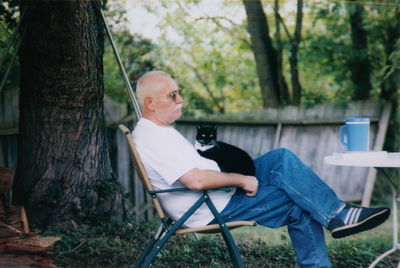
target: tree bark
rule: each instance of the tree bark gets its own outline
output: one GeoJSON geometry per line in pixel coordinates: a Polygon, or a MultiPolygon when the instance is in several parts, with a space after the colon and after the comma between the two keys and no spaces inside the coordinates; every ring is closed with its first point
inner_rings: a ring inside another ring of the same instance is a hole
{"type": "MultiPolygon", "coordinates": [[[[243,0],[247,16],[248,24],[248,31],[249,31],[252,43],[252,48],[255,58],[258,76],[259,78],[264,107],[276,107],[283,103],[280,99],[279,79],[283,79],[282,73],[278,72],[278,61],[275,49],[273,48],[272,41],[269,35],[268,23],[261,3],[259,0],[243,0]]],[[[283,83],[286,87],[286,83],[283,83]]]]}
{"type": "Polygon", "coordinates": [[[293,104],[298,105],[300,104],[301,100],[302,88],[299,77],[298,64],[298,50],[301,39],[302,20],[303,14],[303,0],[297,0],[297,6],[296,23],[295,30],[291,44],[289,60],[290,62],[290,67],[291,77],[293,96],[293,104]]]}
{"type": "Polygon", "coordinates": [[[385,47],[386,61],[386,68],[384,75],[384,80],[382,80],[380,98],[392,103],[391,119],[390,123],[391,127],[389,127],[386,135],[384,149],[390,151],[400,151],[400,135],[399,131],[400,127],[400,114],[398,93],[400,92],[400,68],[395,68],[399,66],[395,61],[396,59],[392,58],[394,52],[400,48],[400,7],[396,5],[394,20],[391,20],[390,23],[385,23],[386,29],[386,39],[383,43],[385,47]]]}
{"type": "MultiPolygon", "coordinates": [[[[275,35],[276,47],[277,47],[276,51],[277,57],[277,67],[278,73],[283,73],[283,48],[280,30],[281,20],[282,20],[279,13],[280,6],[279,5],[279,0],[275,0],[274,3],[275,25],[276,30],[275,35]]],[[[285,103],[291,103],[291,99],[290,94],[283,78],[283,74],[278,77],[278,87],[280,91],[280,98],[281,100],[285,100],[285,103]]]]}
{"type": "Polygon", "coordinates": [[[347,8],[349,15],[351,30],[351,35],[353,52],[349,63],[351,72],[351,76],[354,88],[353,100],[365,100],[369,99],[372,87],[371,80],[371,64],[368,55],[368,48],[367,33],[363,26],[363,17],[364,9],[362,4],[356,4],[351,3],[347,5],[347,8]]]}
{"type": "Polygon", "coordinates": [[[20,50],[21,78],[20,107],[20,132],[18,142],[18,164],[13,198],[16,203],[23,203],[27,209],[29,220],[35,226],[41,228],[82,220],[105,221],[112,219],[123,219],[124,209],[121,188],[112,170],[109,156],[103,108],[103,43],[104,39],[103,27],[98,10],[101,5],[101,1],[27,1],[28,11],[27,22],[28,28],[20,50]]]}
{"type": "MultiPolygon", "coordinates": [[[[395,10],[395,22],[387,24],[386,33],[386,39],[383,43],[385,48],[385,53],[387,58],[386,62],[386,66],[391,67],[394,63],[390,57],[395,50],[398,43],[400,39],[400,7],[396,5],[395,10]]],[[[391,102],[394,104],[397,103],[396,94],[397,90],[400,86],[400,69],[391,70],[388,67],[385,73],[386,78],[383,82],[381,86],[381,95],[380,93],[381,98],[391,102]]]]}

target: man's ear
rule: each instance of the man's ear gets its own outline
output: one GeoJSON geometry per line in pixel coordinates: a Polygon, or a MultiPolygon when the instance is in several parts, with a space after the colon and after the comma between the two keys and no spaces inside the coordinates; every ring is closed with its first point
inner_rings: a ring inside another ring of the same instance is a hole
{"type": "Polygon", "coordinates": [[[152,98],[148,96],[144,98],[144,105],[146,109],[153,111],[155,110],[154,107],[154,102],[152,98]]]}

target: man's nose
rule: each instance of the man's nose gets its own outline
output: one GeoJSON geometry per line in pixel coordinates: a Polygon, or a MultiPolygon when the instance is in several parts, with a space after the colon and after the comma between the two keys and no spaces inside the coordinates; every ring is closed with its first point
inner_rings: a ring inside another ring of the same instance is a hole
{"type": "Polygon", "coordinates": [[[180,103],[184,101],[184,99],[178,92],[177,97],[177,103],[180,103]]]}

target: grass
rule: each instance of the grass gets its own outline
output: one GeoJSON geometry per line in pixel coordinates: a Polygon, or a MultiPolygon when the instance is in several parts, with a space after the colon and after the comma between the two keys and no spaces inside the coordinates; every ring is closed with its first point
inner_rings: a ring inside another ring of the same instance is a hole
{"type": "MultiPolygon", "coordinates": [[[[116,267],[120,268],[131,267],[157,226],[159,222],[139,223],[131,218],[128,222],[100,223],[94,225],[84,224],[77,224],[68,228],[56,228],[44,234],[59,236],[63,239],[56,243],[53,254],[54,261],[60,267],[111,268],[116,267]]],[[[233,235],[239,246],[241,254],[248,268],[272,267],[281,268],[297,267],[295,257],[286,228],[273,229],[258,226],[256,227],[244,227],[233,230],[233,235]]],[[[152,263],[152,267],[162,268],[177,267],[206,267],[219,268],[232,267],[231,261],[224,242],[221,235],[201,235],[199,241],[191,234],[185,235],[173,236],[152,263]]],[[[332,239],[329,233],[325,233],[330,257],[334,268],[357,268],[366,267],[380,254],[392,247],[392,240],[391,235],[392,231],[391,218],[382,225],[372,231],[362,233],[338,240],[332,239]]],[[[378,265],[377,268],[396,267],[400,254],[393,254],[378,265]]]]}
{"type": "MultiPolygon", "coordinates": [[[[131,223],[124,222],[91,226],[83,224],[70,229],[55,229],[47,234],[61,236],[62,240],[56,244],[53,257],[59,267],[130,267],[146,243],[155,227],[155,223],[141,224],[131,221],[131,223]]],[[[295,257],[285,228],[273,229],[261,227],[243,227],[233,231],[233,235],[238,243],[243,257],[247,267],[296,267],[295,257]]],[[[203,235],[199,241],[192,235],[181,235],[173,237],[159,254],[151,267],[231,267],[231,262],[221,235],[203,235]]],[[[331,239],[329,234],[326,235],[330,257],[334,267],[356,268],[368,266],[374,258],[391,247],[391,222],[387,222],[373,231],[361,233],[348,238],[337,240],[331,239]]],[[[376,267],[395,267],[395,263],[399,256],[393,255],[376,267]]]]}

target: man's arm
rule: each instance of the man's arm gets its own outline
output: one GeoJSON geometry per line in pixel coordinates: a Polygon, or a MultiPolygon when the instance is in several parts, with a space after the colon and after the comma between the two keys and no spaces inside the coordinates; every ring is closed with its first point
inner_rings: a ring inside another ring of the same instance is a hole
{"type": "Polygon", "coordinates": [[[211,170],[202,170],[194,168],[183,175],[179,180],[183,184],[187,187],[192,190],[204,190],[225,187],[240,187],[245,191],[247,196],[256,196],[258,189],[258,180],[253,176],[247,176],[235,173],[225,173],[217,171],[211,170]]]}

